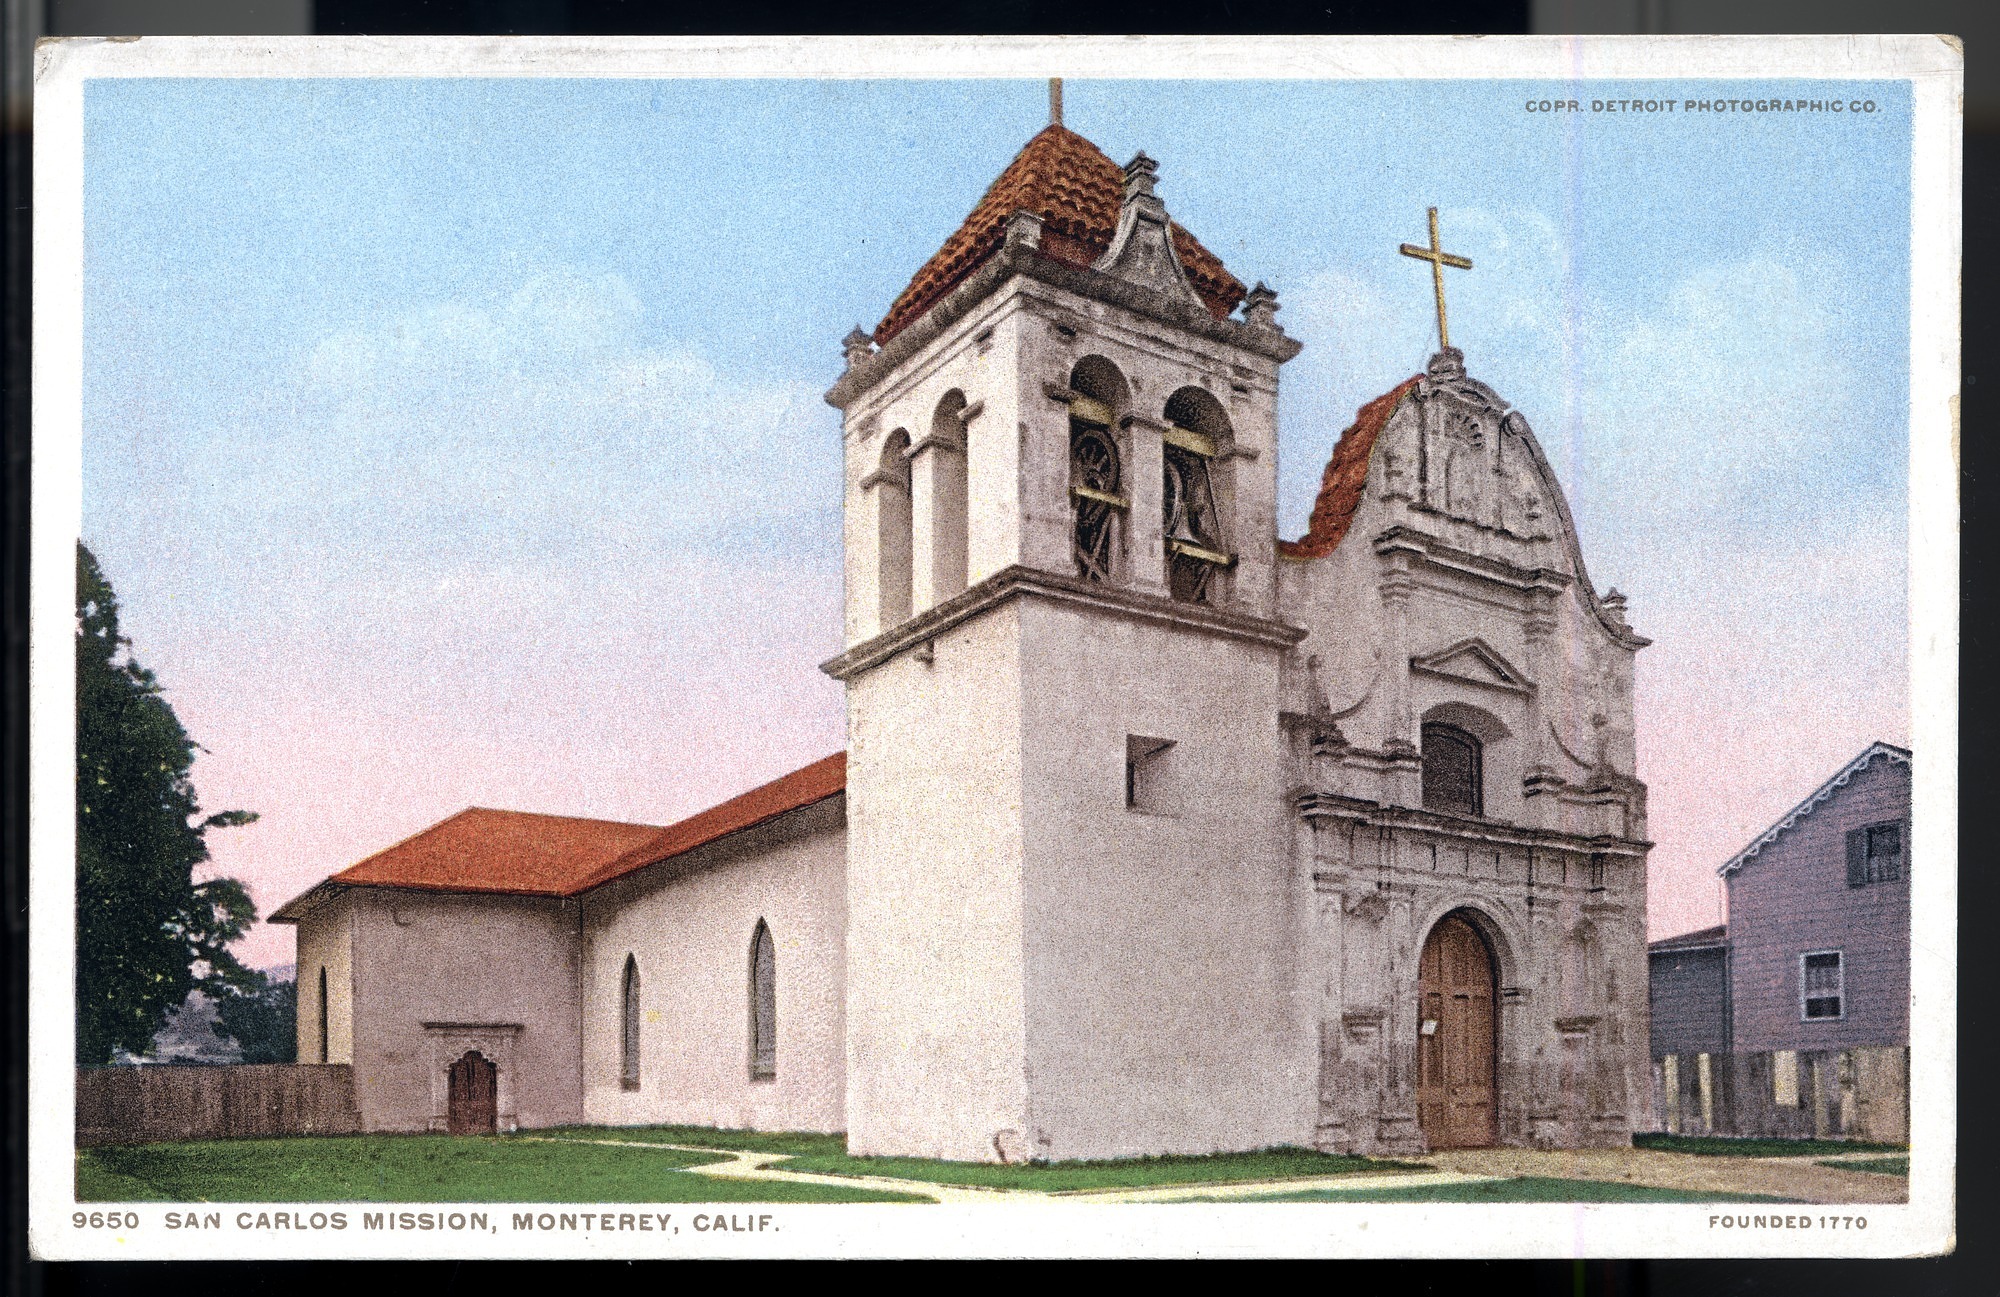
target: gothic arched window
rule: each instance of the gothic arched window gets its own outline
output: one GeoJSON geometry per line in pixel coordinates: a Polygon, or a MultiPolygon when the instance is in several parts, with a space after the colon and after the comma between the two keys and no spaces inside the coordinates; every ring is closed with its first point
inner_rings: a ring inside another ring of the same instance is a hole
{"type": "Polygon", "coordinates": [[[776,1047],[776,992],[774,944],[767,924],[760,919],[753,935],[750,966],[750,1074],[752,1079],[773,1079],[775,1075],[776,1047]]]}
{"type": "Polygon", "coordinates": [[[1232,437],[1227,415],[1213,396],[1196,386],[1176,390],[1163,411],[1168,422],[1163,449],[1163,527],[1169,588],[1173,597],[1188,602],[1215,602],[1218,576],[1232,565],[1224,516],[1226,485],[1217,466],[1232,437]]]}
{"type": "Polygon", "coordinates": [[[1101,357],[1091,356],[1080,361],[1072,370],[1069,437],[1073,554],[1078,575],[1089,581],[1113,581],[1118,558],[1120,521],[1128,509],[1121,449],[1114,425],[1118,404],[1125,398],[1126,384],[1114,365],[1101,357]]]}
{"type": "Polygon", "coordinates": [[[640,977],[635,957],[628,954],[623,971],[621,994],[621,1087],[626,1090],[640,1089],[641,1034],[640,1029],[640,977]]]}
{"type": "Polygon", "coordinates": [[[1483,815],[1482,744],[1472,734],[1456,726],[1440,722],[1426,722],[1422,727],[1422,803],[1425,809],[1474,816],[1483,815]]]}

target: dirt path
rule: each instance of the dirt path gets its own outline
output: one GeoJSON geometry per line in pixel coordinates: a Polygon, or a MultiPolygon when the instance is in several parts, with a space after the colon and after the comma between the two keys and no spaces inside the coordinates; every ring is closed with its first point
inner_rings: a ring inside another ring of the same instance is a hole
{"type": "Polygon", "coordinates": [[[532,1136],[517,1136],[525,1141],[682,1151],[724,1156],[729,1160],[681,1169],[686,1173],[738,1180],[809,1184],[847,1188],[862,1187],[929,1196],[946,1203],[1047,1202],[1059,1199],[1092,1202],[1167,1202],[1189,1198],[1237,1198],[1273,1192],[1334,1188],[1366,1189],[1432,1183],[1460,1183],[1492,1177],[1451,1172],[1405,1172],[1377,1175],[1356,1174],[1219,1183],[1205,1182],[1104,1190],[1050,1192],[1030,1189],[977,1187],[880,1176],[847,1176],[791,1171],[773,1165],[789,1155],[783,1153],[742,1151],[703,1146],[606,1139],[550,1139],[532,1136]]]}
{"type": "Polygon", "coordinates": [[[688,1152],[722,1156],[729,1160],[678,1169],[688,1174],[740,1180],[804,1184],[849,1188],[860,1187],[927,1196],[942,1202],[992,1202],[998,1200],[1048,1200],[1050,1195],[1037,1191],[990,1189],[967,1186],[940,1185],[929,1182],[877,1176],[842,1176],[789,1171],[770,1165],[791,1155],[783,1153],[742,1151],[703,1146],[603,1139],[553,1139],[530,1136],[516,1136],[524,1141],[580,1144],[688,1152]]]}
{"type": "Polygon", "coordinates": [[[1815,1165],[1813,1159],[1700,1156],[1629,1148],[1553,1151],[1507,1148],[1445,1151],[1428,1155],[1423,1171],[1273,1179],[1225,1183],[1204,1182],[1117,1189],[1059,1192],[952,1185],[883,1176],[847,1176],[785,1170],[779,1165],[788,1154],[613,1139],[547,1139],[518,1135],[522,1140],[717,1154],[728,1160],[682,1169],[688,1174],[738,1180],[868,1188],[927,1196],[946,1203],[1045,1202],[1060,1200],[1096,1203],[1170,1202],[1187,1199],[1245,1198],[1271,1193],[1335,1188],[1357,1190],[1471,1182],[1527,1176],[1599,1181],[1720,1194],[1753,1194],[1814,1203],[1887,1203],[1907,1201],[1907,1182],[1899,1177],[1815,1165]]]}
{"type": "Polygon", "coordinates": [[[1701,1192],[1748,1193],[1818,1203],[1891,1203],[1907,1201],[1907,1182],[1901,1177],[1823,1167],[1795,1160],[1679,1154],[1632,1148],[1546,1151],[1515,1148],[1439,1151],[1424,1159],[1432,1166],[1478,1176],[1538,1176],[1618,1182],[1701,1192]]]}

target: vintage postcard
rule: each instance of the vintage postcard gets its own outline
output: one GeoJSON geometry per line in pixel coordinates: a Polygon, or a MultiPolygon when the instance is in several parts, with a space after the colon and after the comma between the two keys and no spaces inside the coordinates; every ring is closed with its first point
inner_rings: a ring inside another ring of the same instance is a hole
{"type": "Polygon", "coordinates": [[[33,629],[32,1243],[43,1258],[287,1257],[1920,1255],[1954,1246],[1959,45],[1946,36],[1859,38],[792,40],[236,39],[48,42],[38,51],[33,629]]]}

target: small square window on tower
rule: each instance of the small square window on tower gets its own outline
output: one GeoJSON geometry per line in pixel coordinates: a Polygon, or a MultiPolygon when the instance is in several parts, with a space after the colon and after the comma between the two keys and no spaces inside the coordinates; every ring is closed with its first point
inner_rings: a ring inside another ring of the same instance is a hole
{"type": "Polygon", "coordinates": [[[1176,814],[1180,808],[1176,753],[1177,745],[1174,740],[1128,734],[1126,754],[1126,807],[1131,810],[1155,814],[1176,814]]]}

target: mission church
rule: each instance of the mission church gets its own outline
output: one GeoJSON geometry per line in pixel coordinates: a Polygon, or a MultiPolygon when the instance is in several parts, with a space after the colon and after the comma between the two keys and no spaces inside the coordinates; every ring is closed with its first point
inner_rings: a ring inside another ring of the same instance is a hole
{"type": "Polygon", "coordinates": [[[1275,293],[1246,286],[1167,212],[1144,153],[1122,168],[1060,121],[1059,106],[874,328],[852,333],[828,401],[843,413],[846,649],[822,668],[847,687],[848,749],[669,827],[471,808],[327,878],[271,916],[297,926],[299,1060],[352,1064],[363,1129],[484,1131],[588,1122],[847,1132],[850,1152],[997,1161],[1215,1152],[1287,1144],[1378,1155],[1496,1144],[1569,1147],[1625,1144],[1650,1108],[1645,928],[1646,792],[1634,776],[1633,633],[1620,595],[1592,586],[1563,494],[1524,416],[1469,373],[1446,328],[1440,242],[1404,246],[1436,279],[1440,351],[1365,407],[1335,445],[1303,537],[1276,536],[1278,375],[1302,346],[1278,324],[1275,293]]]}

